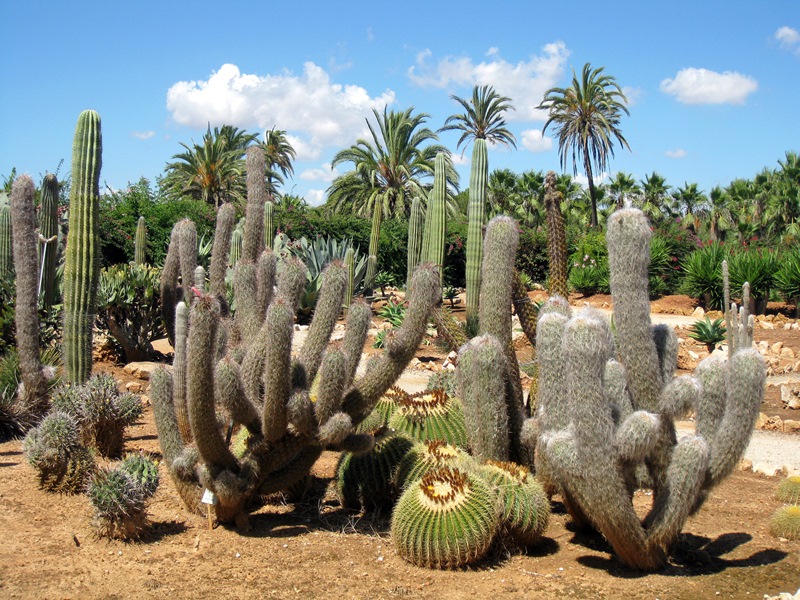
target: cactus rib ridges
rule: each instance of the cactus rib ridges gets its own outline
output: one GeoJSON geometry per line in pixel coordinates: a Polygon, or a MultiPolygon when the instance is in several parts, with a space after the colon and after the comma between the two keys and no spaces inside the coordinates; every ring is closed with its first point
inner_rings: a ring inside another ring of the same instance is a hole
{"type": "Polygon", "coordinates": [[[57,303],[58,290],[56,283],[56,273],[58,261],[58,206],[59,186],[56,176],[48,173],[43,180],[40,214],[40,235],[44,238],[43,247],[44,256],[42,279],[42,295],[44,306],[48,309],[57,303]]]}
{"type": "Polygon", "coordinates": [[[138,220],[135,235],[134,260],[135,264],[145,264],[146,260],[146,224],[144,216],[140,216],[138,220]]]}
{"type": "Polygon", "coordinates": [[[481,270],[483,259],[483,231],[488,184],[488,165],[486,144],[485,140],[479,138],[474,141],[471,168],[468,207],[468,223],[466,257],[466,309],[468,322],[478,321],[479,297],[481,285],[481,270]]]}
{"type": "Polygon", "coordinates": [[[800,504],[800,475],[793,475],[783,479],[779,484],[776,490],[775,497],[778,500],[790,504],[800,504]]]}
{"type": "Polygon", "coordinates": [[[88,109],[80,114],[76,128],[72,156],[72,181],[70,193],[69,230],[64,276],[64,362],[67,378],[72,382],[81,383],[88,379],[92,364],[92,335],[96,306],[96,297],[100,266],[99,231],[99,182],[102,152],[102,140],[99,114],[88,109]]]}
{"type": "Polygon", "coordinates": [[[428,473],[420,480],[405,491],[396,505],[391,522],[391,532],[398,554],[415,565],[431,568],[456,568],[470,564],[482,558],[488,551],[497,528],[496,499],[488,485],[478,477],[456,469],[443,468],[428,473]]]}
{"type": "Polygon", "coordinates": [[[413,439],[420,441],[441,440],[466,449],[469,444],[466,432],[463,409],[460,402],[456,399],[449,396],[442,390],[430,390],[416,393],[398,401],[398,406],[389,422],[389,427],[407,435],[413,439]]]}
{"type": "Polygon", "coordinates": [[[418,441],[408,451],[398,466],[396,473],[396,484],[399,489],[406,489],[410,485],[417,481],[429,471],[443,467],[457,468],[468,471],[473,471],[477,466],[475,460],[464,450],[456,446],[437,439],[428,441],[418,441]]]}

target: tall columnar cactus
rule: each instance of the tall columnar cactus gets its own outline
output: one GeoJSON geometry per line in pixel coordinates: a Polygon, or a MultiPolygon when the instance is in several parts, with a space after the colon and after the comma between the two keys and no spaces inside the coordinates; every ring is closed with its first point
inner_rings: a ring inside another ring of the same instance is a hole
{"type": "Polygon", "coordinates": [[[13,272],[12,226],[11,213],[11,208],[7,205],[0,206],[0,278],[10,278],[13,272]]]}
{"type": "Polygon", "coordinates": [[[354,296],[355,257],[355,249],[351,246],[346,249],[344,260],[345,267],[347,268],[347,289],[344,300],[343,305],[345,309],[349,308],[354,296]]]}
{"type": "Polygon", "coordinates": [[[368,258],[367,269],[364,281],[364,287],[367,292],[371,292],[374,280],[377,273],[377,258],[379,246],[380,230],[383,216],[382,207],[377,201],[374,206],[368,253],[368,258]]]}
{"type": "Polygon", "coordinates": [[[22,175],[13,183],[11,199],[11,214],[13,238],[13,249],[16,277],[16,308],[15,315],[17,346],[22,383],[19,390],[18,406],[22,411],[40,417],[46,412],[48,397],[48,376],[40,362],[39,345],[39,321],[37,307],[37,276],[38,270],[36,221],[34,205],[34,183],[28,175],[22,175]]]}
{"type": "Polygon", "coordinates": [[[474,141],[470,179],[468,209],[468,221],[466,259],[466,307],[467,329],[473,331],[477,329],[479,298],[481,283],[481,269],[483,258],[483,229],[485,218],[485,209],[487,201],[488,179],[488,171],[487,152],[485,140],[479,138],[474,141]]]}
{"type": "Polygon", "coordinates": [[[56,284],[56,271],[58,260],[58,211],[59,182],[54,174],[46,174],[43,181],[40,214],[39,232],[41,237],[43,254],[41,278],[41,296],[46,309],[51,308],[57,301],[58,290],[56,284]]]}
{"type": "Polygon", "coordinates": [[[87,110],[79,116],[73,145],[72,166],[72,178],[69,211],[69,233],[64,274],[64,346],[63,357],[67,378],[74,383],[81,383],[88,379],[92,365],[92,333],[95,315],[100,263],[99,232],[99,182],[102,152],[100,117],[95,111],[87,110]]]}
{"type": "Polygon", "coordinates": [[[568,298],[567,277],[567,251],[565,227],[563,215],[561,209],[562,194],[556,188],[556,174],[550,170],[545,177],[545,186],[544,201],[547,221],[549,274],[548,283],[550,293],[568,298]]]}
{"type": "Polygon", "coordinates": [[[314,317],[302,348],[292,357],[293,322],[306,281],[306,268],[299,259],[287,259],[276,266],[274,253],[265,249],[255,266],[243,257],[236,269],[234,291],[238,310],[231,337],[218,335],[226,321],[216,294],[194,291],[187,327],[183,328],[186,306],[179,308],[176,331],[176,353],[173,374],[161,369],[153,374],[151,392],[159,438],[167,468],[185,504],[198,512],[204,487],[218,496],[215,510],[218,521],[244,524],[250,506],[264,494],[286,489],[307,475],[311,467],[325,448],[365,452],[375,444],[371,434],[357,433],[356,428],[395,381],[412,357],[424,334],[430,309],[440,298],[439,273],[429,265],[420,266],[414,278],[415,293],[401,328],[387,336],[385,353],[359,379],[355,376],[369,325],[370,309],[364,302],[353,302],[348,312],[345,337],[339,345],[328,346],[346,292],[348,275],[344,264],[337,260],[326,267],[314,317]],[[216,406],[224,407],[231,421],[248,429],[246,447],[235,456],[229,448],[216,415],[216,406]],[[317,398],[312,402],[312,384],[317,398]],[[241,310],[252,303],[252,311],[241,310]]]}
{"type": "Polygon", "coordinates": [[[243,234],[242,230],[237,228],[232,233],[230,244],[230,254],[229,264],[232,268],[236,266],[242,255],[243,234]]]}
{"type": "Polygon", "coordinates": [[[409,222],[407,252],[407,268],[406,287],[410,284],[414,271],[420,260],[422,245],[423,211],[421,196],[415,196],[412,202],[409,222]]]}
{"type": "Polygon", "coordinates": [[[423,256],[423,260],[440,266],[440,277],[443,277],[443,269],[445,242],[446,214],[446,198],[447,194],[446,181],[446,174],[447,158],[443,152],[438,152],[436,157],[433,189],[430,198],[426,218],[425,233],[429,239],[423,241],[423,248],[427,251],[423,256]]]}
{"type": "Polygon", "coordinates": [[[753,346],[745,324],[739,346],[729,361],[714,356],[702,362],[694,376],[672,377],[676,367],[677,343],[673,330],[650,324],[647,282],[651,231],[645,215],[635,208],[617,211],[609,220],[607,237],[616,337],[601,314],[586,309],[573,316],[545,308],[539,324],[540,387],[536,419],[529,426],[538,432],[537,462],[543,466],[538,475],[546,475],[560,490],[571,513],[597,528],[613,547],[622,562],[636,569],[661,568],[687,517],[701,506],[709,491],[731,473],[748,444],[763,395],[766,365],[753,346]],[[641,522],[632,506],[631,493],[642,467],[646,468],[653,491],[653,507],[641,522]],[[696,415],[696,436],[676,440],[674,418],[693,408],[696,415]]]}
{"type": "Polygon", "coordinates": [[[146,224],[144,216],[140,216],[138,220],[135,235],[134,260],[136,264],[146,264],[146,224]]]}
{"type": "Polygon", "coordinates": [[[266,160],[263,148],[257,145],[253,145],[247,148],[246,157],[247,185],[247,198],[245,228],[243,237],[242,258],[248,262],[255,263],[265,246],[264,239],[264,207],[267,201],[266,180],[266,160]]]}
{"type": "Polygon", "coordinates": [[[272,248],[276,231],[275,232],[274,215],[274,204],[270,198],[268,198],[264,205],[264,243],[266,248],[272,248]]]}

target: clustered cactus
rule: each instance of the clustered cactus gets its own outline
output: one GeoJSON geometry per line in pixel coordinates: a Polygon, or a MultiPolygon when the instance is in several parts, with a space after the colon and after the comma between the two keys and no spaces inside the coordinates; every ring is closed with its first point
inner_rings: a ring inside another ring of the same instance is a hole
{"type": "Polygon", "coordinates": [[[143,454],[130,454],[114,468],[104,468],[94,474],[88,486],[87,493],[94,511],[92,524],[98,537],[127,540],[139,538],[146,528],[146,512],[147,502],[153,495],[158,487],[159,479],[157,465],[151,458],[143,454]]]}
{"type": "MultiPolygon", "coordinates": [[[[212,283],[209,293],[195,288],[173,315],[176,354],[173,374],[159,369],[152,376],[151,395],[164,462],[187,507],[200,512],[200,500],[205,488],[216,494],[215,514],[218,521],[246,524],[248,511],[263,495],[286,489],[304,477],[325,448],[366,451],[374,445],[373,435],[355,433],[355,428],[370,412],[413,356],[425,332],[428,314],[440,295],[438,270],[428,264],[419,267],[414,278],[415,291],[402,326],[388,336],[384,355],[372,361],[362,377],[354,377],[368,329],[370,310],[364,302],[355,302],[349,307],[345,337],[339,344],[328,345],[346,290],[348,272],[341,261],[332,262],[326,269],[314,316],[304,344],[292,355],[293,322],[306,281],[306,266],[297,258],[278,259],[263,243],[263,231],[245,226],[243,250],[234,275],[234,290],[237,309],[234,320],[227,317],[226,303],[212,283]],[[240,458],[232,454],[215,410],[218,403],[233,423],[248,430],[247,446],[240,458]],[[316,379],[315,400],[310,394],[316,379]]],[[[248,215],[262,215],[265,194],[252,193],[252,183],[248,188],[248,215]]],[[[161,281],[168,294],[177,288],[178,268],[161,281]]],[[[210,268],[213,273],[219,260],[228,261],[217,249],[226,246],[215,239],[210,268]]],[[[172,241],[183,251],[183,240],[175,233],[172,241]]],[[[166,312],[176,305],[164,303],[166,312]]],[[[177,252],[170,246],[167,257],[177,252]]],[[[226,228],[217,226],[216,235],[226,228]]]]}
{"type": "Polygon", "coordinates": [[[37,472],[40,485],[46,491],[72,494],[82,492],[88,479],[95,469],[93,453],[81,443],[79,424],[73,416],[59,411],[51,411],[38,426],[30,430],[24,441],[23,450],[28,462],[37,472]]]}
{"type": "Polygon", "coordinates": [[[117,383],[113,376],[103,373],[94,374],[84,385],[67,384],[55,390],[52,396],[53,409],[70,415],[78,423],[81,442],[85,445],[96,449],[99,454],[105,457],[119,457],[123,450],[125,429],[137,421],[142,413],[141,401],[137,396],[128,392],[119,393],[117,383]]]}

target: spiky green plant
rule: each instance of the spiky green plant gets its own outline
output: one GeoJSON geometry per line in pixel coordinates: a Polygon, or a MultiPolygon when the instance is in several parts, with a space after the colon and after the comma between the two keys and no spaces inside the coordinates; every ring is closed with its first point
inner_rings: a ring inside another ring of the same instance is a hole
{"type": "Polygon", "coordinates": [[[447,168],[447,156],[442,152],[438,152],[435,160],[434,183],[430,196],[426,216],[424,232],[426,239],[423,240],[423,260],[440,266],[440,284],[443,280],[443,266],[445,255],[446,210],[447,190],[446,172],[447,168]]]}
{"type": "Polygon", "coordinates": [[[478,323],[478,312],[481,278],[481,268],[483,260],[483,230],[487,199],[488,183],[488,167],[486,143],[484,139],[478,138],[474,141],[471,167],[468,208],[467,207],[468,223],[466,258],[466,291],[467,331],[477,331],[478,323]]]}
{"type": "Polygon", "coordinates": [[[430,471],[444,467],[457,468],[470,472],[477,469],[477,462],[463,449],[439,439],[424,441],[418,441],[407,452],[398,465],[395,476],[395,482],[397,487],[404,490],[410,485],[417,481],[430,471]]]}
{"type": "Polygon", "coordinates": [[[374,448],[366,453],[343,452],[340,456],[336,471],[336,489],[341,502],[345,508],[359,510],[383,510],[391,507],[397,498],[397,491],[394,485],[396,469],[413,444],[410,438],[387,431],[376,435],[374,448]]]}
{"type": "Polygon", "coordinates": [[[53,411],[48,414],[37,427],[31,429],[24,440],[23,451],[28,462],[37,472],[40,486],[47,491],[71,494],[82,492],[86,482],[94,470],[94,459],[92,453],[80,443],[80,432],[78,422],[70,415],[59,411],[53,411]]]}
{"type": "Polygon", "coordinates": [[[12,228],[11,213],[11,209],[9,205],[4,205],[0,207],[0,277],[4,278],[11,278],[13,271],[12,228]]]}
{"type": "Polygon", "coordinates": [[[391,533],[397,553],[406,560],[418,566],[443,569],[456,568],[473,563],[486,555],[492,543],[498,524],[495,496],[487,484],[478,476],[459,470],[445,467],[428,473],[405,491],[398,501],[393,513],[391,524],[391,533]]]}
{"type": "Polygon", "coordinates": [[[780,482],[776,490],[775,497],[778,500],[790,504],[800,504],[800,475],[794,475],[785,478],[780,482]]]}
{"type": "Polygon", "coordinates": [[[420,261],[422,246],[423,212],[422,201],[421,196],[415,196],[412,201],[408,232],[406,289],[410,284],[414,270],[420,261]]]}
{"type": "Polygon", "coordinates": [[[146,263],[146,222],[144,217],[140,216],[138,220],[135,235],[134,258],[134,263],[142,265],[146,263]]]}
{"type": "Polygon", "coordinates": [[[432,372],[426,385],[427,390],[441,389],[450,396],[457,397],[458,395],[456,376],[456,372],[454,370],[442,369],[442,370],[432,372]]]}
{"type": "Polygon", "coordinates": [[[157,489],[159,482],[158,464],[148,455],[142,452],[127,454],[119,465],[120,470],[128,474],[140,485],[144,492],[146,498],[153,496],[157,489]]]}
{"type": "Polygon", "coordinates": [[[59,184],[55,175],[47,173],[43,179],[39,219],[39,230],[42,240],[42,250],[41,295],[44,306],[48,310],[57,302],[58,292],[56,278],[56,273],[58,262],[58,208],[59,184]]]}
{"type": "Polygon", "coordinates": [[[550,513],[550,505],[544,490],[527,467],[509,462],[487,461],[479,470],[479,474],[495,489],[502,504],[502,511],[500,519],[501,526],[510,537],[523,546],[533,545],[540,540],[548,525],[550,513]]]}
{"type": "Polygon", "coordinates": [[[800,539],[800,506],[796,505],[787,505],[776,510],[770,521],[770,532],[772,535],[790,540],[796,540],[800,539]]]}
{"type": "Polygon", "coordinates": [[[763,314],[772,289],[774,285],[774,278],[780,267],[780,262],[778,253],[768,248],[747,248],[734,253],[728,260],[730,275],[730,284],[735,289],[741,289],[745,282],[749,283],[752,303],[749,309],[753,314],[763,314]]]}
{"type": "Polygon", "coordinates": [[[96,307],[96,297],[100,266],[99,229],[99,183],[102,155],[102,142],[100,116],[94,111],[88,110],[81,113],[78,120],[73,145],[69,214],[69,240],[67,245],[64,275],[64,365],[68,380],[74,383],[82,383],[88,379],[92,366],[92,336],[96,307]]]}
{"type": "Polygon", "coordinates": [[[468,448],[469,444],[465,427],[463,410],[460,402],[455,398],[449,396],[442,390],[433,390],[415,393],[406,398],[397,400],[397,407],[389,422],[389,427],[407,435],[418,441],[441,440],[463,448],[468,448]]]}
{"type": "Polygon", "coordinates": [[[689,254],[681,266],[684,273],[682,285],[683,292],[701,301],[707,310],[723,308],[722,261],[729,257],[727,251],[721,244],[711,243],[689,254]]]}
{"type": "Polygon", "coordinates": [[[726,340],[726,328],[724,324],[724,318],[717,318],[712,322],[707,315],[702,321],[698,320],[689,328],[688,336],[701,343],[705,344],[710,354],[716,349],[716,345],[726,340]]]}

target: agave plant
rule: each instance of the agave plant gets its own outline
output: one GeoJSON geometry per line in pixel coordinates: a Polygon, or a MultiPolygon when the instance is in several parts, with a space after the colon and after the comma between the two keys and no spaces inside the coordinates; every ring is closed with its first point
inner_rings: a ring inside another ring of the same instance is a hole
{"type": "Polygon", "coordinates": [[[712,243],[691,253],[687,258],[682,266],[684,272],[683,291],[689,295],[700,300],[706,309],[722,309],[724,304],[723,295],[722,262],[729,257],[726,249],[720,244],[712,243]]]}
{"type": "Polygon", "coordinates": [[[750,283],[751,305],[750,309],[752,314],[764,314],[775,276],[779,268],[779,259],[777,253],[765,248],[760,249],[749,249],[736,253],[729,259],[730,279],[730,284],[733,289],[740,289],[746,281],[750,283]]]}
{"type": "Polygon", "coordinates": [[[706,345],[709,353],[713,352],[718,344],[726,339],[726,329],[723,318],[718,318],[712,322],[707,315],[703,321],[697,321],[691,326],[688,336],[706,345]]]}

